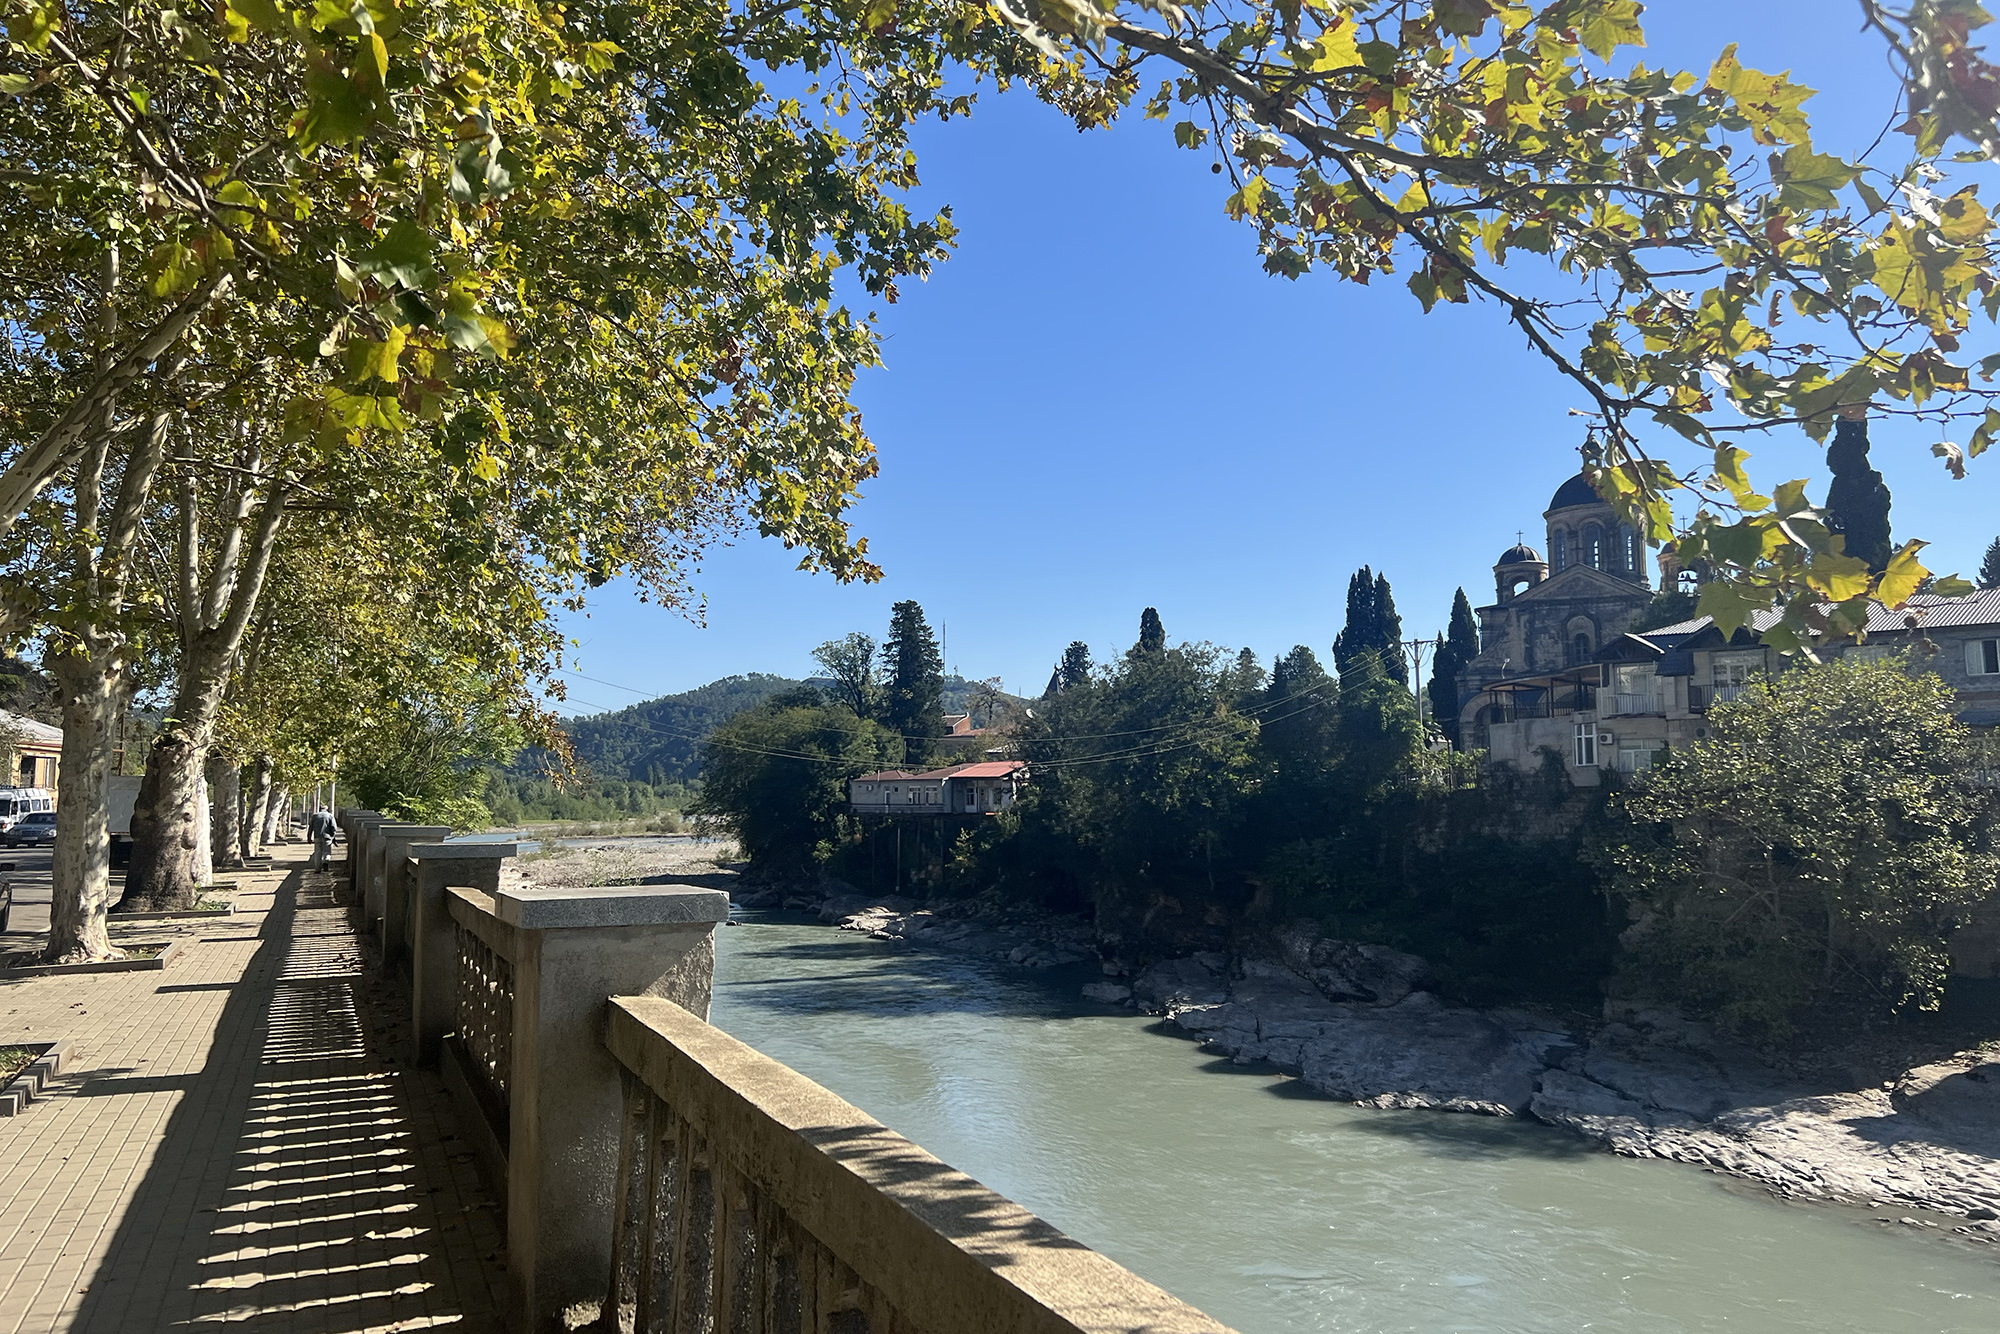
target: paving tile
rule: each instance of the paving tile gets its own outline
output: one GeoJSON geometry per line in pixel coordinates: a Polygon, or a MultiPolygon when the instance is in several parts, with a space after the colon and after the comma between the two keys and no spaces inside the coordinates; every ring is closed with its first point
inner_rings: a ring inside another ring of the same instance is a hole
{"type": "Polygon", "coordinates": [[[397,989],[366,967],[366,954],[330,894],[332,877],[304,871],[301,856],[244,876],[227,930],[209,922],[145,933],[154,940],[180,934],[195,941],[168,970],[0,982],[0,1034],[13,1041],[66,1040],[67,1062],[46,1096],[0,1130],[0,1334],[45,1334],[232,1326],[261,1334],[337,1334],[442,1327],[479,1334],[497,1330],[503,1271],[484,1258],[501,1250],[497,1214],[475,1171],[446,1149],[465,1142],[454,1108],[434,1073],[410,1068],[406,1009],[397,989]]]}

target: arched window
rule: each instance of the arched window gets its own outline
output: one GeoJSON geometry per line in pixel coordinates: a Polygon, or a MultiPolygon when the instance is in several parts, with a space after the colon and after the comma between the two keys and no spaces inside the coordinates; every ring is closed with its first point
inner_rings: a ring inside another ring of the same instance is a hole
{"type": "Polygon", "coordinates": [[[1550,537],[1552,572],[1559,572],[1568,566],[1568,536],[1567,531],[1559,528],[1551,531],[1550,537]]]}
{"type": "Polygon", "coordinates": [[[1591,638],[1587,633],[1578,633],[1573,636],[1571,643],[1571,666],[1579,666],[1589,663],[1593,653],[1591,638]]]}
{"type": "Polygon", "coordinates": [[[1643,569],[1643,552],[1641,543],[1635,530],[1630,524],[1621,525],[1621,540],[1624,570],[1627,574],[1638,575],[1643,569]]]}
{"type": "Polygon", "coordinates": [[[1602,528],[1595,524],[1586,526],[1582,533],[1582,557],[1585,564],[1596,569],[1603,569],[1605,564],[1604,538],[1602,528]]]}

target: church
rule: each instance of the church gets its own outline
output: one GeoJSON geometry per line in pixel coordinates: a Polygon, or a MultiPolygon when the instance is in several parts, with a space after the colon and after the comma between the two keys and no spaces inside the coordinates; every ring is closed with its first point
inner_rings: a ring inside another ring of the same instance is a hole
{"type": "Polygon", "coordinates": [[[1638,532],[1597,495],[1581,472],[1561,485],[1544,514],[1547,557],[1523,542],[1502,553],[1494,566],[1496,602],[1476,609],[1480,622],[1480,653],[1460,672],[1461,744],[1469,749],[1487,747],[1486,729],[1496,708],[1504,713],[1505,683],[1516,678],[1540,678],[1577,668],[1578,687],[1596,684],[1598,652],[1637,623],[1653,596],[1647,568],[1647,549],[1638,532]]]}

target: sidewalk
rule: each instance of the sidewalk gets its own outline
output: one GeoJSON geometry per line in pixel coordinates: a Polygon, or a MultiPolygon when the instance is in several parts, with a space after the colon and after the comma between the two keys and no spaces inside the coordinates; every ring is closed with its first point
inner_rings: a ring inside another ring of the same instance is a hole
{"type": "Polygon", "coordinates": [[[496,1330],[503,1271],[498,1221],[436,1074],[408,1067],[406,1005],[377,971],[364,974],[358,940],[327,892],[334,878],[304,871],[304,853],[281,849],[276,871],[240,874],[235,917],[120,933],[154,941],[184,934],[192,942],[167,970],[0,981],[0,1042],[66,1042],[64,1071],[42,1100],[0,1124],[0,1334],[163,1330],[230,1322],[263,1334],[327,1334],[448,1327],[481,1333],[496,1330]]]}

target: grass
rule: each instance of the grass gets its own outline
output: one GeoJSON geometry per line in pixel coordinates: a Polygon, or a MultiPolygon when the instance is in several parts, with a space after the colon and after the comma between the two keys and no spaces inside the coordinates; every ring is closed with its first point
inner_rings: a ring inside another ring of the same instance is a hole
{"type": "Polygon", "coordinates": [[[195,905],[195,911],[219,911],[228,909],[231,905],[231,900],[209,897],[204,897],[199,899],[195,905]]]}
{"type": "Polygon", "coordinates": [[[24,1069],[36,1059],[36,1051],[31,1047],[9,1045],[0,1047],[0,1088],[2,1088],[24,1069]]]}

